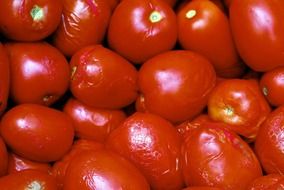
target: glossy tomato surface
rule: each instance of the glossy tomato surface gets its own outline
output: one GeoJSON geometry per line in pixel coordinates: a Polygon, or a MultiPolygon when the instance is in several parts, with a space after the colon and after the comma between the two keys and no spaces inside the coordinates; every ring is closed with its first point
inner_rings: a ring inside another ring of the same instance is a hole
{"type": "Polygon", "coordinates": [[[122,157],[116,154],[109,151],[99,150],[95,152],[86,152],[78,156],[71,162],[66,174],[65,182],[62,190],[73,190],[108,189],[138,190],[150,190],[149,184],[147,182],[145,178],[135,166],[131,163],[122,157]]]}
{"type": "Polygon", "coordinates": [[[181,190],[222,190],[219,188],[211,187],[207,187],[203,186],[203,187],[196,186],[192,187],[188,187],[181,190]]]}
{"type": "Polygon", "coordinates": [[[180,152],[181,138],[173,125],[166,120],[158,116],[151,114],[137,112],[131,116],[110,134],[106,143],[106,147],[118,153],[132,162],[146,177],[151,186],[152,189],[161,189],[174,190],[183,187],[183,181],[181,173],[180,156],[180,152]]]}
{"type": "Polygon", "coordinates": [[[53,37],[53,44],[61,51],[67,56],[70,57],[77,51],[82,48],[88,45],[101,43],[103,39],[108,25],[109,19],[111,15],[111,9],[107,1],[105,0],[62,0],[63,4],[63,9],[61,22],[55,33],[53,37]]]}
{"type": "Polygon", "coordinates": [[[2,44],[0,42],[0,115],[2,115],[2,114],[6,108],[9,94],[10,86],[10,69],[8,57],[6,52],[2,44]]]}
{"type": "Polygon", "coordinates": [[[0,0],[0,31],[8,38],[13,40],[22,41],[36,41],[44,39],[55,31],[60,22],[63,5],[61,0],[57,1],[49,0],[0,0]]]}
{"type": "Polygon", "coordinates": [[[247,65],[254,70],[259,71],[268,71],[279,66],[284,66],[284,34],[283,36],[284,25],[283,21],[284,13],[283,9],[284,5],[284,1],[280,0],[273,0],[269,1],[265,0],[250,0],[244,1],[240,0],[236,0],[231,3],[229,11],[230,13],[230,22],[234,39],[239,53],[242,58],[247,65]]]}
{"type": "Polygon", "coordinates": [[[57,160],[67,153],[73,142],[74,130],[71,120],[66,114],[60,111],[40,105],[32,104],[22,104],[12,108],[7,112],[6,112],[1,121],[1,134],[4,140],[13,151],[24,158],[36,161],[44,162],[48,162],[57,160]]]}
{"type": "Polygon", "coordinates": [[[6,146],[1,136],[0,139],[0,176],[3,176],[7,174],[8,162],[8,154],[6,146]]]}
{"type": "Polygon", "coordinates": [[[161,0],[123,0],[114,11],[111,18],[108,30],[108,34],[107,37],[109,46],[114,50],[132,62],[137,63],[142,63],[151,57],[157,54],[173,48],[177,39],[177,30],[176,15],[170,6],[161,0]]]}
{"type": "MultiPolygon", "coordinates": [[[[284,180],[284,176],[279,174],[270,174],[263,176],[259,177],[254,180],[248,185],[247,190],[270,190],[277,185],[280,185],[278,186],[279,188],[282,180],[282,185],[284,185],[283,180],[284,180]]],[[[277,189],[276,187],[275,189],[277,189]]]]}
{"type": "Polygon", "coordinates": [[[70,66],[72,73],[70,85],[70,89],[73,95],[80,101],[87,105],[99,108],[105,108],[116,109],[124,107],[134,102],[137,96],[137,89],[138,91],[137,80],[138,75],[135,67],[131,63],[116,53],[100,45],[95,45],[93,46],[89,46],[82,49],[72,56],[70,66]]]}
{"type": "Polygon", "coordinates": [[[148,111],[159,115],[175,123],[184,121],[188,119],[191,119],[198,115],[205,108],[209,94],[215,85],[216,79],[216,75],[213,66],[205,57],[193,52],[185,50],[176,50],[174,51],[169,51],[158,55],[150,59],[142,65],[139,71],[139,75],[138,82],[140,91],[144,97],[145,106],[148,111]]]}
{"type": "Polygon", "coordinates": [[[56,102],[68,89],[70,76],[70,71],[68,63],[66,59],[56,48],[45,42],[22,43],[16,42],[6,44],[6,48],[10,59],[11,83],[11,90],[10,88],[11,97],[15,103],[19,104],[24,103],[34,103],[48,106],[56,102]]]}

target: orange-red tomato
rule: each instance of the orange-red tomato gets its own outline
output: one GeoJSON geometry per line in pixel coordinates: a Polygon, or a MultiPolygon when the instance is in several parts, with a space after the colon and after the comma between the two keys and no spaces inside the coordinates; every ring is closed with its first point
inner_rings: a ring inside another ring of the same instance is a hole
{"type": "Polygon", "coordinates": [[[254,180],[248,185],[247,190],[275,190],[281,187],[283,188],[284,183],[284,176],[279,174],[267,174],[269,175],[262,176],[254,180]],[[278,185],[278,188],[274,188],[272,187],[277,187],[278,185]],[[280,186],[281,185],[283,186],[280,186]]]}
{"type": "Polygon", "coordinates": [[[62,1],[44,0],[0,0],[0,31],[8,38],[13,40],[22,41],[35,41],[44,39],[55,31],[60,22],[62,9],[62,1]]]}
{"type": "Polygon", "coordinates": [[[123,0],[114,11],[110,20],[107,37],[109,45],[111,48],[129,60],[135,63],[142,63],[151,57],[157,54],[173,48],[177,39],[177,30],[176,15],[170,6],[161,0],[123,0]]]}
{"type": "Polygon", "coordinates": [[[256,178],[262,175],[261,166],[254,153],[245,141],[244,141],[237,135],[233,132],[216,123],[206,123],[191,131],[191,135],[187,135],[182,145],[182,163],[183,173],[185,181],[188,186],[206,186],[217,187],[229,190],[245,190],[249,183],[256,178]]]}
{"type": "Polygon", "coordinates": [[[8,162],[8,154],[6,146],[1,136],[0,139],[0,177],[5,175],[7,174],[8,162]]]}
{"type": "Polygon", "coordinates": [[[180,189],[183,185],[180,161],[180,152],[181,138],[176,130],[170,122],[160,117],[152,114],[136,112],[125,120],[126,121],[113,131],[109,136],[106,143],[106,147],[118,153],[132,162],[144,174],[151,186],[152,190],[161,189],[173,190],[180,189]]]}
{"type": "Polygon", "coordinates": [[[229,124],[230,129],[247,138],[251,140],[255,139],[259,128],[262,123],[270,112],[271,111],[270,107],[268,103],[265,99],[260,90],[258,84],[255,80],[235,79],[228,79],[218,84],[213,90],[209,97],[208,104],[208,113],[210,117],[215,121],[220,121],[229,124]]]}
{"type": "Polygon", "coordinates": [[[72,72],[70,88],[73,95],[80,101],[87,105],[99,108],[105,108],[116,109],[124,107],[130,104],[136,100],[138,87],[137,84],[137,79],[138,75],[134,66],[125,59],[116,53],[100,45],[96,45],[92,46],[89,46],[82,49],[72,56],[70,65],[72,72]]]}
{"type": "Polygon", "coordinates": [[[8,57],[4,48],[2,44],[0,42],[0,115],[2,115],[2,114],[6,108],[9,94],[10,84],[10,73],[9,62],[8,57]]]}
{"type": "Polygon", "coordinates": [[[149,184],[147,182],[144,176],[140,172],[133,164],[122,157],[116,154],[109,151],[103,150],[99,150],[94,152],[89,151],[79,155],[72,160],[66,173],[63,190],[79,190],[102,189],[112,189],[135,190],[150,190],[149,184]]]}
{"type": "Polygon", "coordinates": [[[177,20],[178,18],[178,38],[179,42],[183,48],[197,52],[203,55],[210,60],[216,70],[217,75],[224,77],[237,77],[244,73],[244,67],[241,63],[234,45],[233,39],[231,33],[228,19],[224,12],[216,5],[209,0],[195,0],[187,3],[182,9],[178,11],[177,20]]]}
{"type": "Polygon", "coordinates": [[[195,186],[193,187],[188,187],[181,190],[221,190],[223,189],[213,187],[209,187],[201,186],[203,187],[195,186]]]}
{"type": "Polygon", "coordinates": [[[32,43],[10,43],[5,46],[8,52],[10,63],[11,81],[10,88],[11,97],[17,104],[26,103],[34,103],[48,106],[56,102],[68,89],[70,76],[70,72],[68,63],[66,59],[57,49],[45,42],[36,42],[32,43]]]}
{"type": "Polygon", "coordinates": [[[34,104],[22,104],[14,107],[4,114],[1,123],[1,134],[4,140],[7,144],[14,152],[23,157],[35,161],[46,162],[55,161],[61,158],[65,154],[66,154],[73,142],[74,130],[71,119],[63,112],[43,106],[34,104]]]}
{"type": "Polygon", "coordinates": [[[279,173],[283,174],[284,170],[284,136],[283,138],[284,130],[284,106],[280,106],[268,115],[267,119],[265,121],[261,126],[258,133],[255,143],[255,150],[264,169],[268,173],[279,173]]]}
{"type": "Polygon", "coordinates": [[[255,71],[268,71],[279,66],[284,66],[284,34],[283,36],[284,26],[283,21],[284,13],[283,9],[284,5],[284,0],[274,0],[270,1],[266,0],[250,0],[246,1],[240,0],[236,0],[231,3],[229,10],[230,15],[229,16],[233,35],[238,52],[246,64],[255,71]]]}
{"type": "Polygon", "coordinates": [[[178,122],[182,122],[186,120],[191,119],[199,114],[206,106],[209,94],[215,85],[216,79],[216,75],[212,64],[204,57],[196,53],[185,50],[177,50],[173,51],[169,51],[158,55],[150,59],[142,65],[139,71],[138,83],[140,91],[144,97],[146,110],[159,115],[175,123],[178,122]]]}

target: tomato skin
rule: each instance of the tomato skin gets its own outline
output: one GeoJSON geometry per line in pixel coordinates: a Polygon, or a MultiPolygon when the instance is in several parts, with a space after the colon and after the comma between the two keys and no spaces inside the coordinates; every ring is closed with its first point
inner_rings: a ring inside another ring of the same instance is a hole
{"type": "Polygon", "coordinates": [[[45,172],[34,170],[26,170],[8,175],[1,178],[0,179],[0,189],[3,190],[14,190],[39,189],[54,190],[58,190],[56,182],[54,178],[45,172]]]}
{"type": "Polygon", "coordinates": [[[256,71],[268,71],[279,66],[284,66],[284,54],[282,53],[284,50],[284,37],[283,33],[284,27],[283,21],[284,13],[283,9],[284,5],[284,1],[280,0],[269,1],[263,0],[252,0],[246,1],[236,0],[231,3],[229,11],[230,22],[234,39],[235,39],[237,49],[244,62],[251,68],[256,71]]]}
{"type": "Polygon", "coordinates": [[[229,124],[230,129],[252,141],[254,141],[260,126],[269,114],[271,109],[268,103],[265,99],[260,90],[258,84],[255,80],[235,79],[227,79],[215,87],[209,97],[208,104],[208,113],[211,119],[215,121],[220,121],[229,124]]]}
{"type": "Polygon", "coordinates": [[[220,188],[210,187],[201,187],[198,186],[194,187],[188,187],[181,190],[222,190],[220,188]]]}
{"type": "Polygon", "coordinates": [[[66,59],[57,49],[45,42],[22,43],[18,43],[9,43],[5,45],[10,59],[11,84],[10,94],[15,103],[19,104],[24,103],[34,103],[48,106],[56,102],[68,89],[70,74],[69,65],[66,59]]]}
{"type": "Polygon", "coordinates": [[[2,115],[7,106],[7,102],[9,94],[10,84],[10,73],[9,62],[7,54],[2,44],[0,42],[0,116],[2,115]]]}
{"type": "Polygon", "coordinates": [[[140,172],[133,164],[122,157],[112,152],[104,150],[99,150],[95,152],[88,151],[83,154],[79,155],[71,162],[66,174],[66,178],[64,183],[63,190],[73,190],[106,189],[113,189],[136,190],[150,190],[149,185],[144,177],[140,172]]]}
{"type": "Polygon", "coordinates": [[[170,190],[180,189],[183,185],[180,163],[180,152],[181,138],[173,125],[166,120],[158,116],[147,113],[141,113],[137,112],[132,115],[110,134],[106,142],[106,147],[118,153],[129,160],[145,175],[153,190],[159,189],[170,190]]]}
{"type": "Polygon", "coordinates": [[[8,154],[6,146],[1,136],[0,139],[0,177],[1,177],[7,174],[8,162],[8,154]]]}
{"type": "MultiPolygon", "coordinates": [[[[269,175],[262,176],[254,180],[248,185],[247,190],[271,190],[269,189],[276,185],[279,185],[284,179],[283,175],[277,174],[267,174],[269,175]]],[[[275,189],[277,189],[276,187],[275,189]]],[[[283,184],[284,186],[284,183],[283,184]]]]}
{"type": "Polygon", "coordinates": [[[195,0],[187,3],[182,9],[178,11],[177,17],[178,23],[178,38],[179,42],[183,48],[194,51],[203,55],[209,59],[213,65],[215,69],[218,76],[225,77],[229,78],[238,77],[244,72],[244,65],[240,62],[233,40],[231,33],[228,19],[224,12],[216,5],[212,1],[206,0],[195,0]]]}
{"type": "Polygon", "coordinates": [[[44,39],[55,31],[60,22],[62,10],[63,6],[61,1],[43,0],[0,0],[0,30],[7,38],[18,41],[36,41],[44,39]]]}
{"type": "Polygon", "coordinates": [[[110,20],[107,38],[110,48],[129,60],[134,63],[140,64],[157,54],[172,49],[176,43],[177,37],[177,29],[176,16],[171,7],[161,0],[146,0],[142,1],[138,0],[123,0],[114,11],[110,20]]]}
{"type": "Polygon", "coordinates": [[[107,1],[103,0],[98,0],[94,1],[90,0],[63,0],[63,10],[61,22],[53,37],[53,42],[54,46],[58,48],[64,55],[70,57],[76,52],[82,48],[86,46],[96,44],[100,44],[104,38],[109,21],[111,14],[110,6],[107,1]]]}
{"type": "Polygon", "coordinates": [[[262,172],[260,164],[255,155],[246,142],[233,132],[217,124],[206,123],[206,124],[200,126],[196,129],[192,131],[191,135],[188,135],[184,141],[181,148],[183,173],[187,186],[208,186],[217,187],[230,190],[244,190],[249,183],[256,178],[262,175],[262,172]]]}
{"type": "Polygon", "coordinates": [[[75,98],[87,105],[99,108],[119,109],[130,104],[136,100],[138,88],[137,81],[138,73],[133,65],[125,59],[116,53],[100,45],[93,46],[89,46],[82,49],[72,56],[70,67],[72,71],[70,89],[75,98]]]}
{"type": "Polygon", "coordinates": [[[9,147],[17,154],[23,157],[34,161],[45,162],[55,161],[59,159],[68,151],[71,146],[73,141],[74,131],[72,123],[69,117],[64,113],[55,109],[35,104],[22,104],[12,108],[4,114],[1,123],[1,127],[0,129],[2,137],[9,147]]]}
{"type": "Polygon", "coordinates": [[[186,120],[191,119],[199,114],[205,108],[210,91],[214,88],[216,81],[216,75],[213,67],[207,59],[196,53],[185,50],[175,50],[173,51],[169,51],[158,55],[150,59],[142,65],[139,71],[139,75],[138,80],[140,92],[144,95],[146,109],[150,112],[161,116],[174,123],[182,122],[186,120]]]}
{"type": "Polygon", "coordinates": [[[280,106],[270,113],[265,121],[261,126],[258,133],[255,143],[255,151],[264,169],[268,174],[271,173],[283,173],[284,171],[284,154],[282,150],[284,149],[283,144],[283,140],[282,133],[283,135],[284,112],[284,106],[280,106]]]}

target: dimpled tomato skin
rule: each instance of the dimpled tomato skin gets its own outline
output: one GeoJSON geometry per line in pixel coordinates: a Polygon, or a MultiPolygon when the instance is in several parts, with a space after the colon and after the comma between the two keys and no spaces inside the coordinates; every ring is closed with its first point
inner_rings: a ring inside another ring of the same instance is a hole
{"type": "Polygon", "coordinates": [[[10,86],[10,73],[9,62],[7,54],[2,44],[0,42],[0,115],[2,115],[5,109],[6,109],[10,86]]]}
{"type": "Polygon", "coordinates": [[[40,105],[32,104],[22,104],[12,108],[7,112],[6,112],[1,121],[1,127],[0,129],[2,137],[7,144],[14,152],[23,157],[35,161],[46,162],[55,161],[61,158],[65,154],[66,154],[73,142],[74,130],[71,120],[67,115],[60,111],[40,105]]]}

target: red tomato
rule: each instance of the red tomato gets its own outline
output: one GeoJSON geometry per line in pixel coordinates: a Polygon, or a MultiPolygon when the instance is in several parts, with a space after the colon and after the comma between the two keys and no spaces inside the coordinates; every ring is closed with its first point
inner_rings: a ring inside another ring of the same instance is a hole
{"type": "Polygon", "coordinates": [[[229,124],[230,129],[243,136],[251,140],[255,139],[259,128],[262,123],[270,112],[271,110],[268,103],[265,99],[260,90],[258,84],[255,80],[235,79],[228,79],[218,84],[212,92],[209,97],[208,104],[208,113],[211,118],[216,121],[220,121],[229,124]]]}
{"type": "Polygon", "coordinates": [[[1,178],[0,179],[0,189],[3,190],[58,190],[56,182],[54,178],[46,173],[41,171],[33,170],[26,170],[5,176],[1,178]]]}
{"type": "Polygon", "coordinates": [[[261,167],[255,155],[246,142],[245,142],[233,132],[225,128],[218,124],[214,124],[206,123],[193,130],[191,134],[187,136],[182,146],[182,161],[183,173],[185,181],[188,186],[209,186],[222,188],[228,190],[245,190],[247,185],[256,178],[262,175],[261,167]]]}
{"type": "Polygon", "coordinates": [[[67,56],[71,57],[75,52],[88,45],[101,43],[104,37],[109,21],[111,13],[109,3],[105,0],[63,0],[63,10],[61,23],[55,33],[53,42],[55,46],[67,56]]]}
{"type": "Polygon", "coordinates": [[[108,3],[112,11],[113,10],[114,10],[118,4],[119,4],[120,0],[107,0],[108,3]]]}
{"type": "Polygon", "coordinates": [[[35,161],[46,162],[55,161],[61,158],[68,151],[71,146],[73,141],[74,131],[71,119],[64,113],[54,109],[39,105],[33,104],[22,104],[14,107],[5,113],[1,121],[1,134],[4,140],[7,144],[14,152],[23,157],[35,161]]]}
{"type": "Polygon", "coordinates": [[[284,133],[284,106],[280,106],[268,115],[267,119],[265,121],[261,126],[258,133],[255,144],[255,150],[265,171],[268,173],[279,173],[284,174],[284,139],[283,135],[284,133]]]}
{"type": "MultiPolygon", "coordinates": [[[[270,190],[273,186],[278,185],[280,185],[281,181],[283,181],[284,180],[284,176],[279,174],[270,174],[268,175],[259,177],[254,180],[248,185],[247,190],[270,190]]],[[[276,190],[277,188],[273,189],[276,190]]],[[[284,183],[281,184],[284,185],[284,183]]]]}
{"type": "Polygon", "coordinates": [[[2,141],[2,137],[0,137],[0,177],[6,174],[7,174],[8,162],[8,155],[6,146],[3,140],[2,141]]]}
{"type": "Polygon", "coordinates": [[[274,106],[279,106],[284,104],[284,65],[283,67],[279,67],[269,71],[263,74],[260,81],[260,86],[263,93],[270,104],[274,106]]]}
{"type": "Polygon", "coordinates": [[[51,0],[0,0],[0,29],[3,34],[8,38],[19,41],[35,41],[40,40],[45,38],[51,34],[55,31],[60,22],[61,15],[63,6],[61,0],[57,1],[51,0]]]}
{"type": "Polygon", "coordinates": [[[218,75],[224,77],[237,77],[244,73],[244,67],[241,63],[238,57],[237,51],[236,51],[231,33],[228,19],[224,12],[216,5],[212,2],[208,0],[195,0],[187,3],[182,9],[178,11],[177,20],[178,18],[178,38],[179,42],[183,48],[194,51],[203,55],[209,59],[215,68],[218,75]]]}
{"type": "Polygon", "coordinates": [[[151,57],[157,54],[173,48],[177,39],[177,27],[175,14],[171,7],[161,0],[123,0],[114,11],[110,20],[107,39],[110,47],[129,60],[135,63],[142,63],[151,57]]]}
{"type": "Polygon", "coordinates": [[[176,129],[167,120],[155,115],[137,112],[126,119],[126,121],[111,133],[106,143],[106,147],[118,153],[132,162],[146,177],[153,190],[160,189],[174,190],[179,189],[183,186],[180,163],[180,151],[181,139],[176,129]]]}
{"type": "Polygon", "coordinates": [[[124,107],[134,102],[137,96],[137,79],[138,75],[134,66],[125,59],[114,52],[97,44],[96,46],[89,46],[82,49],[72,56],[70,65],[72,72],[70,88],[73,95],[80,101],[87,105],[99,108],[105,108],[116,109],[124,107]]]}
{"type": "Polygon", "coordinates": [[[4,49],[2,44],[0,42],[0,115],[2,115],[2,114],[6,108],[9,94],[10,78],[10,73],[8,56],[7,55],[5,49],[4,49]]]}
{"type": "Polygon", "coordinates": [[[24,158],[20,156],[13,153],[11,153],[9,154],[8,167],[8,174],[10,174],[18,172],[25,170],[36,170],[48,173],[52,172],[51,171],[51,167],[49,163],[44,163],[32,161],[24,158]]]}
{"type": "Polygon", "coordinates": [[[65,93],[68,88],[69,84],[70,72],[68,63],[65,57],[55,48],[47,43],[41,42],[37,42],[33,43],[10,43],[5,46],[8,51],[10,60],[11,78],[11,97],[15,102],[19,104],[24,103],[34,103],[49,106],[55,102],[65,93]]]}
{"type": "Polygon", "coordinates": [[[182,122],[186,120],[191,119],[199,114],[206,106],[208,96],[212,89],[214,88],[216,80],[216,75],[213,67],[207,59],[196,53],[184,50],[178,50],[174,51],[171,51],[160,54],[150,59],[141,66],[139,73],[139,78],[138,80],[140,91],[144,95],[146,109],[150,112],[157,114],[173,122],[182,122]]]}
{"type": "Polygon", "coordinates": [[[283,33],[284,29],[284,25],[283,21],[284,13],[283,9],[284,5],[284,0],[250,0],[246,1],[240,0],[234,0],[230,6],[230,22],[234,39],[238,50],[245,63],[254,70],[259,71],[268,71],[279,66],[284,66],[284,37],[283,33]]]}
{"type": "Polygon", "coordinates": [[[202,187],[197,186],[193,187],[189,187],[182,189],[185,190],[221,190],[223,189],[212,187],[202,187]]]}
{"type": "Polygon", "coordinates": [[[131,163],[122,157],[109,151],[99,150],[95,152],[90,151],[80,155],[73,159],[67,171],[65,180],[63,190],[79,190],[102,189],[112,189],[135,190],[150,190],[149,185],[144,177],[136,167],[131,163]]]}

